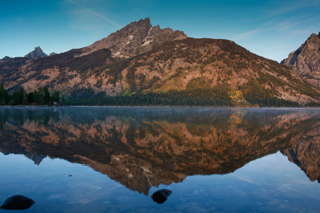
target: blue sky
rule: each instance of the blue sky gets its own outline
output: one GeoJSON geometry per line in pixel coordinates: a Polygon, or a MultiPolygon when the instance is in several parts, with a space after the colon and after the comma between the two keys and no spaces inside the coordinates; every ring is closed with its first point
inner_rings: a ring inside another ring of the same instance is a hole
{"type": "Polygon", "coordinates": [[[132,0],[0,0],[0,58],[7,56],[14,57],[23,56],[39,45],[47,55],[52,52],[60,53],[75,48],[79,48],[89,45],[132,22],[149,16],[153,26],[159,24],[161,28],[169,27],[175,30],[183,30],[189,37],[202,38],[220,38],[232,40],[249,50],[264,57],[279,61],[286,57],[290,52],[295,50],[313,33],[318,33],[320,29],[320,0],[224,0],[132,0]]]}

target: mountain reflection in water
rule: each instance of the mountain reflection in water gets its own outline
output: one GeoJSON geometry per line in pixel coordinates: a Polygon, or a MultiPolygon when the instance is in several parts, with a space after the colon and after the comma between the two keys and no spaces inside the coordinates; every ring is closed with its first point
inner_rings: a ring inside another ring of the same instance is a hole
{"type": "Polygon", "coordinates": [[[292,162],[296,164],[304,171],[311,181],[320,180],[320,111],[307,109],[222,109],[200,108],[161,108],[117,107],[72,107],[50,108],[16,108],[2,107],[0,111],[0,151],[5,154],[23,154],[39,165],[45,157],[58,158],[87,165],[97,171],[106,175],[130,189],[148,195],[151,187],[163,184],[167,185],[183,181],[187,176],[199,174],[205,175],[231,173],[253,160],[280,151],[292,162]]]}

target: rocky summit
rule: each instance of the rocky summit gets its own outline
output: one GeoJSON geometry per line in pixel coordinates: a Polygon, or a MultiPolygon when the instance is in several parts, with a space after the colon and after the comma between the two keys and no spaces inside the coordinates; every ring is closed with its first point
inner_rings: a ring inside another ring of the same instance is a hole
{"type": "Polygon", "coordinates": [[[283,60],[281,63],[287,65],[291,67],[303,78],[309,83],[315,86],[320,87],[320,31],[318,35],[314,33],[295,51],[289,54],[288,58],[283,60]]]}
{"type": "Polygon", "coordinates": [[[30,58],[28,59],[42,57],[47,57],[47,53],[46,55],[39,46],[38,47],[34,47],[36,48],[31,52],[26,55],[25,54],[25,58],[30,58]]]}
{"type": "MultiPolygon", "coordinates": [[[[41,49],[37,47],[32,56],[38,58],[12,58],[0,64],[0,81],[10,93],[22,86],[29,92],[45,86],[51,91],[56,90],[62,93],[69,104],[114,105],[161,105],[252,106],[311,106],[319,105],[320,99],[320,91],[303,80],[292,68],[254,54],[232,41],[220,39],[199,39],[189,38],[181,31],[175,31],[169,28],[162,29],[158,26],[152,26],[148,17],[132,23],[89,46],[79,49],[75,49],[48,57],[37,57],[41,49]]],[[[309,43],[313,43],[317,38],[313,35],[309,43]]]]}
{"type": "Polygon", "coordinates": [[[180,40],[188,37],[181,31],[174,31],[169,28],[161,29],[159,25],[153,27],[150,22],[150,18],[146,18],[140,20],[136,22],[131,23],[123,28],[114,33],[111,34],[107,37],[100,40],[89,46],[82,49],[82,55],[85,55],[101,49],[109,49],[111,52],[113,57],[127,58],[141,54],[151,50],[155,46],[159,45],[165,42],[169,42],[175,40],[180,40]]]}

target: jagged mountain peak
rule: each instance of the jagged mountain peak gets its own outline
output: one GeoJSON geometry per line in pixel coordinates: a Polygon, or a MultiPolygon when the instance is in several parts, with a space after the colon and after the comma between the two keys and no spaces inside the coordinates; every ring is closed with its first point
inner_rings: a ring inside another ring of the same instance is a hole
{"type": "Polygon", "coordinates": [[[146,18],[131,23],[119,30],[111,34],[107,37],[100,40],[89,46],[82,49],[83,55],[88,54],[103,48],[109,49],[112,53],[113,57],[127,58],[139,55],[146,52],[151,50],[155,45],[159,45],[163,43],[175,40],[180,40],[188,37],[181,31],[174,31],[169,28],[161,29],[159,25],[154,27],[151,25],[150,18],[146,18]]]}
{"type": "Polygon", "coordinates": [[[32,58],[43,57],[47,57],[47,53],[46,55],[39,46],[38,47],[34,47],[36,48],[31,52],[24,56],[26,58],[32,58]]]}
{"type": "Polygon", "coordinates": [[[312,33],[308,39],[307,40],[307,41],[315,43],[318,43],[320,40],[320,31],[318,35],[314,33],[312,33]]]}
{"type": "Polygon", "coordinates": [[[146,19],[141,19],[138,21],[131,22],[130,24],[126,25],[126,27],[127,27],[131,25],[136,25],[134,24],[142,26],[144,25],[149,26],[151,27],[151,25],[152,27],[151,22],[149,17],[144,18],[146,19]]]}
{"type": "Polygon", "coordinates": [[[310,83],[315,86],[320,87],[320,31],[319,34],[312,33],[310,36],[297,50],[290,53],[287,59],[284,59],[281,63],[291,67],[301,76],[310,83]]]}

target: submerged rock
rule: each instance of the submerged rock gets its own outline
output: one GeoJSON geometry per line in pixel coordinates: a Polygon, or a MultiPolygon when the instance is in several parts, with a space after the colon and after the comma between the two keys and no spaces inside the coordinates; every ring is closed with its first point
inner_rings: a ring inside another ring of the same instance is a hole
{"type": "Polygon", "coordinates": [[[160,190],[159,190],[153,193],[153,195],[151,197],[153,200],[154,201],[159,204],[161,204],[165,202],[167,200],[168,196],[172,194],[172,191],[167,189],[162,189],[160,190]]]}
{"type": "Polygon", "coordinates": [[[2,209],[11,210],[22,210],[30,208],[35,202],[35,201],[27,197],[20,195],[14,195],[6,199],[3,203],[0,208],[2,209]]]}

